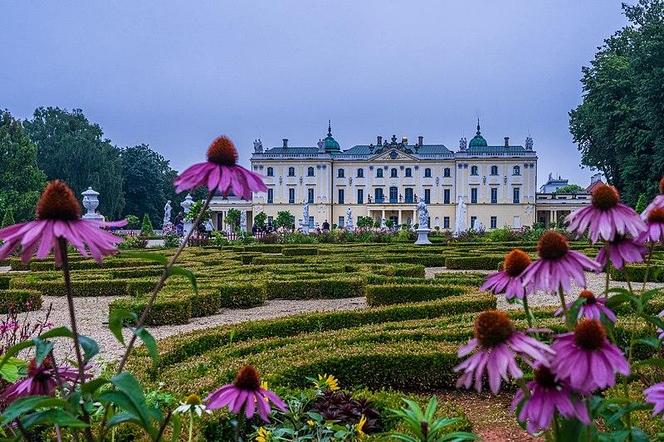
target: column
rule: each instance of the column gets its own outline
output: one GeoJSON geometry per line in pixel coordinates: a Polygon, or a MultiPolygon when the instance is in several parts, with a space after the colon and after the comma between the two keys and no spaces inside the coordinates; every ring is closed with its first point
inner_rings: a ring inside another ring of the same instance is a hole
{"type": "Polygon", "coordinates": [[[398,222],[399,226],[403,224],[402,219],[402,211],[400,208],[398,211],[398,222]]]}

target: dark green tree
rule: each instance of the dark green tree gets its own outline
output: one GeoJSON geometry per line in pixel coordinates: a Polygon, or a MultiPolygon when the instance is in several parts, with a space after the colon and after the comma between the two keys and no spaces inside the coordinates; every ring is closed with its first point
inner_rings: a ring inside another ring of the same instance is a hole
{"type": "Polygon", "coordinates": [[[622,5],[629,24],[608,38],[595,56],[590,66],[582,69],[583,102],[570,113],[570,130],[582,155],[582,164],[602,171],[609,182],[618,188],[626,202],[634,206],[642,193],[652,197],[656,192],[659,179],[664,173],[664,82],[661,77],[664,70],[664,0],[641,0],[633,5],[622,5]]]}
{"type": "Polygon", "coordinates": [[[150,236],[154,235],[154,231],[150,218],[147,213],[146,213],[143,218],[140,234],[143,236],[150,236]]]}
{"type": "Polygon", "coordinates": [[[582,187],[576,184],[569,184],[565,186],[559,187],[555,192],[555,193],[560,194],[575,194],[583,192],[585,192],[585,188],[582,187]]]}
{"type": "Polygon", "coordinates": [[[13,117],[7,110],[0,112],[0,212],[13,213],[13,217],[19,222],[34,218],[35,205],[45,184],[46,176],[37,164],[37,148],[27,135],[21,122],[13,117]]]}
{"type": "Polygon", "coordinates": [[[3,216],[2,221],[0,224],[0,228],[2,228],[15,224],[12,208],[8,207],[5,211],[3,216]]]}
{"type": "Polygon", "coordinates": [[[257,228],[262,229],[266,227],[267,216],[264,212],[260,212],[254,216],[254,224],[255,224],[257,228]]]}
{"type": "Polygon", "coordinates": [[[100,193],[100,201],[99,212],[110,218],[117,218],[121,215],[124,203],[122,166],[120,156],[120,150],[111,144],[110,140],[103,138],[103,132],[100,126],[89,121],[80,109],[69,111],[58,108],[48,107],[36,109],[32,119],[24,122],[25,129],[30,138],[37,146],[37,162],[49,180],[58,178],[66,181],[78,196],[90,185],[100,193]]]}
{"type": "Polygon", "coordinates": [[[240,225],[241,216],[241,212],[237,209],[233,208],[231,208],[227,211],[226,218],[226,223],[235,231],[239,229],[240,225]]]}
{"type": "Polygon", "coordinates": [[[279,211],[275,219],[274,220],[274,224],[276,228],[289,228],[289,229],[294,227],[295,220],[295,216],[288,211],[279,211]]]}

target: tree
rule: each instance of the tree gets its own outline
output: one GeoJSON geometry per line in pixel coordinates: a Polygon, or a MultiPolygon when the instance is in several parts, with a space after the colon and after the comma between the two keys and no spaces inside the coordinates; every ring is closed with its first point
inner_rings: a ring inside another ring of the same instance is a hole
{"type": "Polygon", "coordinates": [[[0,224],[0,228],[2,228],[15,224],[12,208],[8,207],[5,211],[3,216],[2,221],[0,224]]]}
{"type": "Polygon", "coordinates": [[[43,171],[39,169],[37,162],[37,147],[31,141],[23,127],[22,123],[5,110],[0,112],[0,211],[11,214],[18,222],[34,218],[36,203],[45,184],[46,177],[43,171]]]}
{"type": "Polygon", "coordinates": [[[568,184],[557,189],[554,193],[559,194],[574,194],[581,193],[586,191],[586,189],[576,184],[568,184]]]}
{"type": "Polygon", "coordinates": [[[372,217],[366,216],[359,216],[357,222],[357,227],[360,228],[369,228],[373,227],[374,223],[374,221],[372,217]]]}
{"type": "Polygon", "coordinates": [[[107,139],[103,139],[103,131],[99,125],[90,122],[79,108],[70,112],[56,107],[41,108],[35,110],[32,120],[25,121],[24,126],[29,137],[37,145],[37,164],[45,172],[48,179],[61,179],[67,182],[77,196],[91,185],[100,195],[99,212],[111,218],[119,218],[124,204],[122,167],[119,150],[107,139]]]}
{"type": "Polygon", "coordinates": [[[145,236],[150,236],[154,235],[154,232],[152,224],[148,215],[149,214],[145,214],[143,218],[140,235],[145,236]]]}
{"type": "Polygon", "coordinates": [[[254,216],[254,222],[255,226],[259,229],[264,229],[266,226],[267,216],[264,212],[260,212],[254,216]]]}
{"type": "Polygon", "coordinates": [[[664,84],[661,74],[664,70],[664,0],[641,0],[635,5],[622,5],[629,24],[608,38],[595,56],[590,66],[582,69],[583,102],[570,113],[570,130],[582,156],[582,164],[602,171],[610,184],[616,186],[627,203],[634,206],[642,193],[651,196],[656,193],[658,180],[664,173],[664,84]]]}
{"type": "Polygon", "coordinates": [[[288,211],[279,211],[274,221],[275,228],[279,228],[281,227],[290,229],[294,227],[295,217],[288,211]]]}
{"type": "Polygon", "coordinates": [[[121,150],[120,155],[124,180],[123,185],[124,198],[125,202],[123,212],[125,214],[135,213],[148,215],[154,225],[160,226],[163,221],[163,208],[167,200],[171,200],[172,206],[177,207],[183,199],[182,195],[176,196],[173,183],[177,173],[171,168],[168,160],[145,144],[126,148],[121,150]]]}
{"type": "Polygon", "coordinates": [[[241,213],[238,209],[232,208],[231,208],[227,211],[226,218],[226,222],[234,231],[239,229],[240,225],[241,213]]]}
{"type": "Polygon", "coordinates": [[[125,226],[129,229],[135,229],[139,227],[141,222],[139,218],[135,215],[131,214],[125,216],[125,220],[127,221],[127,226],[125,226]]]}

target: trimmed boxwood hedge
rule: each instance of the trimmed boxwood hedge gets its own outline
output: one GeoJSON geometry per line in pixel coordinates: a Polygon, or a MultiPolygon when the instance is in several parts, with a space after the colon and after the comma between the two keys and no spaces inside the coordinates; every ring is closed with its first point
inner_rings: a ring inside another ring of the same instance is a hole
{"type": "Polygon", "coordinates": [[[390,285],[368,285],[366,291],[366,297],[368,305],[372,306],[376,306],[414,302],[429,301],[467,293],[467,289],[463,288],[437,285],[431,284],[427,285],[421,284],[403,284],[399,285],[394,284],[390,285]]]}
{"type": "Polygon", "coordinates": [[[37,310],[41,308],[42,304],[42,297],[39,291],[18,289],[0,289],[0,313],[5,314],[11,311],[16,312],[21,312],[37,310]]]}
{"type": "MultiPolygon", "coordinates": [[[[83,296],[87,297],[94,296],[122,296],[128,294],[127,289],[127,281],[123,280],[93,280],[85,281],[75,280],[71,283],[74,296],[83,296]]],[[[36,290],[45,296],[65,296],[65,286],[63,281],[37,281],[33,282],[12,278],[10,285],[11,288],[36,290]]]]}
{"type": "MultiPolygon", "coordinates": [[[[144,324],[155,326],[185,324],[189,322],[192,316],[192,303],[189,296],[183,297],[159,296],[154,303],[144,324]]],[[[109,314],[117,309],[123,309],[131,311],[140,317],[146,306],[148,301],[147,296],[127,299],[119,299],[114,301],[109,304],[109,314]]]]}
{"type": "Polygon", "coordinates": [[[266,284],[249,282],[247,283],[230,283],[221,285],[218,289],[220,300],[220,307],[225,308],[249,308],[263,305],[267,298],[266,284]]]}
{"type": "Polygon", "coordinates": [[[504,258],[503,256],[473,256],[471,257],[448,257],[445,261],[445,265],[448,269],[463,270],[497,270],[499,265],[503,262],[504,258]]]}
{"type": "Polygon", "coordinates": [[[8,289],[10,286],[10,282],[11,278],[10,276],[0,275],[0,289],[8,289]]]}
{"type": "Polygon", "coordinates": [[[350,278],[321,279],[317,280],[271,280],[266,282],[266,291],[267,299],[332,299],[358,297],[364,296],[366,284],[362,278],[350,278]]]}
{"type": "Polygon", "coordinates": [[[311,256],[318,255],[318,248],[312,247],[284,247],[282,250],[282,254],[285,256],[311,256]]]}
{"type": "Polygon", "coordinates": [[[642,282],[646,276],[646,270],[649,283],[650,282],[664,282],[664,266],[658,265],[650,265],[649,268],[645,265],[627,265],[621,270],[611,267],[610,274],[612,279],[620,281],[624,281],[628,280],[634,282],[642,282]]]}

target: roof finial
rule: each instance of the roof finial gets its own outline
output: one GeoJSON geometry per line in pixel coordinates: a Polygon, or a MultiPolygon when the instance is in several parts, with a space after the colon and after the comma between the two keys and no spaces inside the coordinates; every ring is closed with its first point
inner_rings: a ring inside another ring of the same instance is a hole
{"type": "Polygon", "coordinates": [[[328,134],[326,135],[331,136],[332,136],[331,131],[331,120],[328,120],[328,134]]]}
{"type": "Polygon", "coordinates": [[[478,117],[477,124],[477,130],[476,135],[480,135],[481,134],[480,129],[480,120],[478,117]]]}

